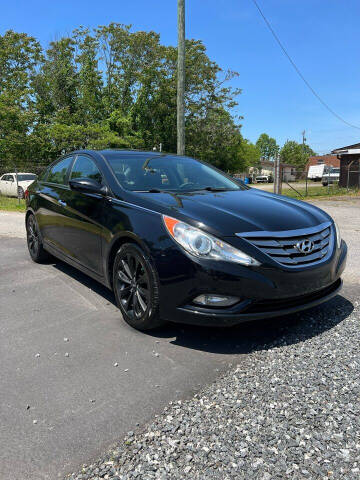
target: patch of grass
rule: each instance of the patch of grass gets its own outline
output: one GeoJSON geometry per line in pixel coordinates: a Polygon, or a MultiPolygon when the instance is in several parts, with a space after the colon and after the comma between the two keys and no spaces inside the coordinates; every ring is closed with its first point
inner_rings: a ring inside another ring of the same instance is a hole
{"type": "Polygon", "coordinates": [[[359,190],[349,190],[348,192],[346,188],[341,188],[337,186],[330,186],[329,188],[321,186],[308,186],[307,196],[306,193],[306,189],[302,187],[303,188],[296,188],[296,184],[295,186],[297,192],[292,189],[283,189],[282,194],[289,197],[304,200],[315,198],[320,199],[328,199],[336,196],[355,197],[360,195],[359,190]],[[300,197],[299,192],[301,195],[300,197]]]}
{"type": "Polygon", "coordinates": [[[20,200],[16,198],[1,196],[0,197],[0,210],[10,211],[14,211],[25,212],[26,207],[25,202],[25,200],[20,200]]]}

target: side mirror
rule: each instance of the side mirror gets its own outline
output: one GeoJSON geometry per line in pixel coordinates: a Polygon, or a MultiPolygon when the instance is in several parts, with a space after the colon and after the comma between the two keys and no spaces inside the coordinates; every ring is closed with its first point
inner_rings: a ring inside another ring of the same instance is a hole
{"type": "Polygon", "coordinates": [[[76,191],[84,193],[97,194],[104,196],[108,195],[108,188],[102,185],[95,180],[88,178],[77,178],[69,180],[70,189],[76,191]]]}

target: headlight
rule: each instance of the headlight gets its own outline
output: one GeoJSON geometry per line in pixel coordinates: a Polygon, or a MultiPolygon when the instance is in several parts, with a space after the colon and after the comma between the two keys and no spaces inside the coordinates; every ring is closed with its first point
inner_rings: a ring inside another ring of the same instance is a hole
{"type": "Polygon", "coordinates": [[[336,239],[337,247],[340,248],[341,242],[341,236],[339,228],[336,222],[334,220],[334,224],[336,235],[336,239]]]}
{"type": "Polygon", "coordinates": [[[238,263],[247,266],[256,266],[261,264],[258,261],[239,250],[209,234],[202,231],[176,219],[163,215],[164,223],[171,237],[185,249],[189,253],[197,257],[238,263]]]}

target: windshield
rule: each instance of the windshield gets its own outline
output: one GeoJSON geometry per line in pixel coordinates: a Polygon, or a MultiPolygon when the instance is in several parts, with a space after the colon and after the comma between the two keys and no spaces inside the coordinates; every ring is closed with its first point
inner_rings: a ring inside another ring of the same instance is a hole
{"type": "Polygon", "coordinates": [[[37,176],[34,174],[18,174],[17,177],[18,177],[18,181],[27,181],[36,180],[37,176]]]}
{"type": "Polygon", "coordinates": [[[188,157],[165,155],[132,154],[134,155],[117,154],[112,152],[110,155],[105,155],[115,175],[119,182],[125,189],[133,191],[157,191],[188,192],[202,190],[218,191],[227,190],[243,190],[248,188],[234,181],[233,181],[217,170],[203,163],[188,157]]]}

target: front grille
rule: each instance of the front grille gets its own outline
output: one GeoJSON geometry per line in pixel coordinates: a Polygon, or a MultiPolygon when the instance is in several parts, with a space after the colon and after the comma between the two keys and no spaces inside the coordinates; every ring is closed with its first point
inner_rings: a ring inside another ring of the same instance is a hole
{"type": "Polygon", "coordinates": [[[301,266],[319,262],[325,259],[331,252],[333,241],[330,221],[317,227],[307,229],[295,230],[284,232],[259,232],[236,234],[246,240],[280,264],[287,266],[301,266]],[[308,253],[302,253],[296,245],[305,240],[313,241],[313,249],[308,253]]]}
{"type": "Polygon", "coordinates": [[[341,286],[341,281],[339,278],[336,282],[320,290],[313,292],[312,293],[294,297],[278,299],[270,299],[261,301],[257,301],[253,303],[246,309],[246,313],[260,313],[274,311],[279,311],[287,309],[301,305],[305,305],[312,302],[322,298],[330,294],[336,290],[341,286]]]}

